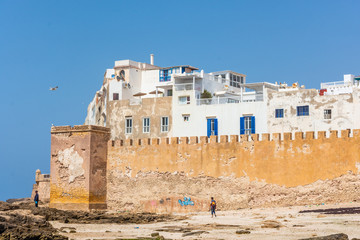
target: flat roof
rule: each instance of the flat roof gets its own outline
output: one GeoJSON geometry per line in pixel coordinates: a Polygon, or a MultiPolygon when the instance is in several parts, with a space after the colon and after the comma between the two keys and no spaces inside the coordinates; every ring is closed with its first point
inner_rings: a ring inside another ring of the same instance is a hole
{"type": "Polygon", "coordinates": [[[274,89],[275,90],[279,89],[279,86],[275,84],[267,82],[258,82],[256,83],[252,83],[240,84],[243,86],[250,89],[256,90],[263,87],[264,86],[268,88],[274,89]]]}
{"type": "Polygon", "coordinates": [[[181,65],[177,66],[174,66],[161,68],[165,70],[166,69],[174,68],[183,67],[189,68],[193,70],[200,70],[198,68],[188,65],[181,65]]]}
{"type": "Polygon", "coordinates": [[[235,75],[239,75],[247,77],[245,76],[247,75],[240,73],[229,70],[225,70],[221,71],[211,72],[211,74],[216,75],[224,74],[229,73],[231,73],[235,75]]]}

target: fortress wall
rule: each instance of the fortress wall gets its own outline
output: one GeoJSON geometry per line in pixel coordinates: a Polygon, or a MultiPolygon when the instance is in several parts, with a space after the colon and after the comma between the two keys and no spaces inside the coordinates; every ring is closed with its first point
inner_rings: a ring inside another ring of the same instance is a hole
{"type": "Polygon", "coordinates": [[[359,182],[360,160],[360,130],[353,130],[352,134],[347,130],[339,132],[331,131],[329,138],[325,137],[325,132],[308,132],[304,133],[298,132],[294,136],[290,133],[276,134],[251,135],[250,140],[247,136],[191,137],[131,140],[133,139],[108,141],[107,170],[107,204],[110,209],[125,210],[143,210],[161,212],[207,210],[210,196],[214,196],[218,201],[220,209],[234,209],[251,206],[294,205],[299,204],[344,201],[356,199],[360,192],[359,182]]]}

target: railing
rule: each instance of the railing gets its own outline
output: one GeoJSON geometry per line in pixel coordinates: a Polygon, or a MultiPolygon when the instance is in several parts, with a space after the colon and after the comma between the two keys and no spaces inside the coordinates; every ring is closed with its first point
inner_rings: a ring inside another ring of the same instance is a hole
{"type": "Polygon", "coordinates": [[[194,89],[194,84],[192,83],[189,83],[185,84],[177,84],[173,85],[175,86],[175,91],[179,91],[192,90],[194,89]]]}
{"type": "Polygon", "coordinates": [[[198,72],[194,71],[190,73],[184,73],[186,72],[182,73],[174,73],[173,76],[194,76],[194,75],[200,77],[202,77],[201,72],[198,72]]]}
{"type": "Polygon", "coordinates": [[[248,96],[243,96],[243,98],[242,100],[240,96],[232,97],[225,97],[211,98],[201,99],[197,99],[197,105],[205,105],[224,104],[236,103],[247,102],[258,102],[263,101],[263,95],[261,94],[256,94],[254,95],[248,96]]]}
{"type": "Polygon", "coordinates": [[[333,82],[321,83],[321,89],[324,89],[328,87],[334,87],[343,85],[344,86],[351,86],[352,84],[351,82],[339,81],[335,81],[337,82],[333,82]]]}

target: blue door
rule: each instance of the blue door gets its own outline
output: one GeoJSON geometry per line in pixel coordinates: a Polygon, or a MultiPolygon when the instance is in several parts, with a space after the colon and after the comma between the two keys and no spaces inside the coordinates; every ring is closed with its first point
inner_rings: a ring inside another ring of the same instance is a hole
{"type": "Polygon", "coordinates": [[[218,120],[215,118],[210,118],[212,119],[207,119],[207,135],[209,138],[212,134],[213,135],[217,136],[218,134],[218,120]]]}
{"type": "Polygon", "coordinates": [[[240,118],[240,135],[247,134],[255,134],[255,116],[245,116],[240,118]]]}

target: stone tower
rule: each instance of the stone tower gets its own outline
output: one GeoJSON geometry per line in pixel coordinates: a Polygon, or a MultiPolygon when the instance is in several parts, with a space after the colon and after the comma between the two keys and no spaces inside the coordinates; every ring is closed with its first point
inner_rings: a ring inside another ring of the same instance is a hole
{"type": "Polygon", "coordinates": [[[110,136],[110,132],[109,128],[89,125],[51,127],[51,158],[50,201],[50,207],[67,210],[76,210],[107,209],[106,201],[107,189],[106,171],[107,165],[107,143],[110,136]]]}

